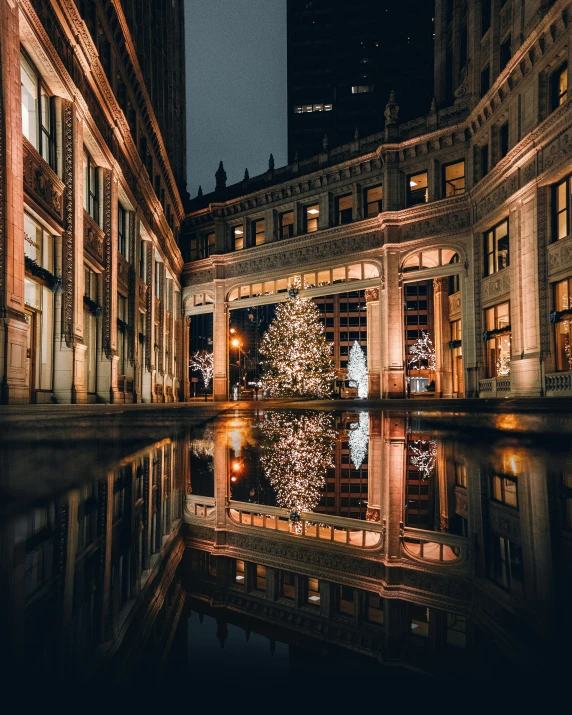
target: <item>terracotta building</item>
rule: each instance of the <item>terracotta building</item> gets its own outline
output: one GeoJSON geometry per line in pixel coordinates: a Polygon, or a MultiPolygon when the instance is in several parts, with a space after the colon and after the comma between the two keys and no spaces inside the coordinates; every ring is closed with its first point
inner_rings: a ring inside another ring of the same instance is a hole
{"type": "Polygon", "coordinates": [[[0,368],[3,402],[107,402],[174,401],[182,396],[184,334],[182,321],[180,278],[183,262],[175,239],[184,213],[179,191],[184,187],[185,152],[173,150],[185,146],[183,84],[182,3],[157,2],[149,3],[134,3],[35,0],[18,2],[0,2],[0,47],[2,60],[0,118],[1,179],[0,270],[1,341],[0,368]],[[158,22],[162,32],[142,52],[141,41],[158,22]],[[165,82],[163,94],[149,70],[160,65],[165,82]],[[180,96],[174,101],[171,89],[180,96]]]}
{"type": "Polygon", "coordinates": [[[302,295],[315,298],[351,291],[365,291],[367,306],[367,343],[370,396],[396,397],[427,391],[443,397],[572,395],[570,347],[570,281],[572,274],[570,239],[570,134],[572,121],[568,90],[571,3],[561,0],[450,2],[437,0],[435,16],[435,94],[429,113],[405,124],[399,121],[399,97],[408,93],[408,86],[396,87],[385,108],[385,128],[380,120],[378,132],[333,149],[325,141],[321,153],[277,169],[271,156],[268,172],[227,187],[224,166],[218,167],[216,192],[193,199],[181,235],[181,248],[185,259],[183,301],[186,316],[214,312],[215,399],[226,399],[228,379],[228,318],[235,308],[268,304],[287,299],[288,284],[298,275],[303,285],[302,295]],[[413,369],[411,349],[425,328],[434,346],[434,366],[425,361],[413,369]]]}

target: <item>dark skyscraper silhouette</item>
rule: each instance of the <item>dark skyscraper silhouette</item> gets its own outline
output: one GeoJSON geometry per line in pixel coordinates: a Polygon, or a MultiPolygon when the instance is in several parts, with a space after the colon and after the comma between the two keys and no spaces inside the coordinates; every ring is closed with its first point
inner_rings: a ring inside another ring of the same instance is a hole
{"type": "Polygon", "coordinates": [[[433,73],[433,31],[434,3],[430,0],[408,0],[400,3],[393,0],[355,0],[350,3],[340,0],[288,0],[287,29],[288,37],[288,159],[291,163],[297,154],[300,159],[319,153],[325,144],[330,148],[352,141],[357,130],[361,137],[381,131],[384,124],[383,111],[391,90],[395,89],[400,110],[400,120],[405,121],[428,112],[432,97],[433,73]]]}

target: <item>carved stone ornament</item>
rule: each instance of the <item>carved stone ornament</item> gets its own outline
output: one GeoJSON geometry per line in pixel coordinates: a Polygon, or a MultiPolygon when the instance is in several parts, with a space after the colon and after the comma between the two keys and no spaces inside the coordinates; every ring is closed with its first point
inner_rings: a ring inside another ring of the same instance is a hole
{"type": "Polygon", "coordinates": [[[91,256],[95,258],[102,264],[104,259],[104,243],[105,235],[103,230],[85,210],[83,215],[84,239],[84,247],[91,256]]]}
{"type": "Polygon", "coordinates": [[[385,107],[384,114],[387,126],[392,126],[397,124],[398,122],[399,105],[396,102],[395,90],[391,90],[389,100],[385,107]]]}
{"type": "Polygon", "coordinates": [[[444,213],[407,224],[401,229],[402,237],[404,241],[442,234],[447,234],[461,231],[469,226],[469,213],[464,210],[447,213],[444,213]]]}
{"type": "Polygon", "coordinates": [[[63,223],[63,202],[64,184],[24,136],[23,145],[24,150],[23,157],[24,188],[32,198],[54,218],[61,224],[63,223]]]}
{"type": "Polygon", "coordinates": [[[375,302],[379,300],[379,290],[376,286],[375,288],[369,288],[365,290],[365,295],[366,303],[373,302],[375,302]]]}

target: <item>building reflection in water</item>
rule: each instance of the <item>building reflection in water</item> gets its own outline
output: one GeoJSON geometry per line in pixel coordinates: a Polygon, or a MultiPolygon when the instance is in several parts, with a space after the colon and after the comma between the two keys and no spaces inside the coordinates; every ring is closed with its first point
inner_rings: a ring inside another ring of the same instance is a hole
{"type": "Polygon", "coordinates": [[[200,428],[178,429],[174,435],[124,457],[109,470],[106,478],[90,481],[4,524],[2,581],[4,632],[10,634],[13,661],[55,676],[72,671],[79,679],[109,674],[122,680],[161,666],[175,641],[169,668],[193,635],[182,615],[184,604],[215,618],[219,643],[229,624],[308,654],[317,642],[324,653],[358,653],[374,662],[432,673],[491,675],[497,667],[519,670],[555,666],[551,648],[571,629],[566,597],[572,584],[572,467],[568,437],[519,436],[490,420],[482,443],[474,433],[452,428],[443,415],[424,416],[384,412],[272,412],[228,414],[200,428]]]}

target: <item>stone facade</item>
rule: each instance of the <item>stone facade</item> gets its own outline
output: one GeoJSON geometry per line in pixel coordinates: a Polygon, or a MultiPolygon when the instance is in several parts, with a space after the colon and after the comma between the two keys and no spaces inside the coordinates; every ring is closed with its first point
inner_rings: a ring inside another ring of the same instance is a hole
{"type": "MultiPolygon", "coordinates": [[[[47,0],[1,1],[0,8],[2,70],[0,93],[0,213],[0,371],[3,403],[136,402],[175,401],[183,398],[184,330],[179,279],[183,264],[175,239],[184,213],[179,192],[184,161],[174,176],[121,4],[107,0],[94,3],[54,2],[47,0]]],[[[180,28],[170,41],[177,45],[182,19],[173,12],[162,19],[180,28]]],[[[178,132],[178,147],[185,145],[184,129],[172,126],[170,132],[178,132]]]]}
{"type": "MultiPolygon", "coordinates": [[[[194,199],[179,241],[186,261],[183,273],[183,300],[185,315],[214,312],[215,399],[227,398],[228,311],[240,306],[284,300],[281,281],[329,269],[343,272],[361,262],[378,268],[351,281],[351,290],[376,288],[380,299],[367,303],[376,318],[368,327],[371,396],[402,397],[407,393],[407,362],[403,331],[404,290],[410,282],[439,280],[439,312],[434,335],[438,360],[434,394],[441,396],[534,396],[568,394],[570,382],[556,377],[572,369],[572,364],[557,367],[557,352],[570,349],[557,344],[551,313],[566,321],[561,306],[555,306],[555,283],[569,277],[570,198],[566,206],[567,228],[558,240],[555,228],[555,186],[572,172],[570,153],[572,125],[569,95],[570,2],[526,0],[523,12],[512,12],[513,2],[492,1],[490,26],[487,30],[486,3],[472,3],[466,12],[456,2],[449,16],[446,2],[436,2],[435,102],[427,116],[399,125],[397,100],[389,100],[385,131],[303,160],[225,188],[223,179],[214,193],[194,199]],[[508,239],[489,251],[496,227],[507,221],[508,239]],[[508,318],[487,326],[504,302],[508,304],[508,318]],[[382,205],[372,208],[370,190],[382,186],[382,205]],[[264,245],[255,245],[255,225],[264,220],[264,245]],[[461,319],[462,334],[457,341],[449,337],[455,319],[461,319]],[[309,229],[307,209],[314,206],[319,220],[309,229]],[[283,231],[283,215],[292,213],[292,230],[283,231]],[[214,234],[214,243],[205,249],[205,236],[214,234]],[[242,235],[241,249],[235,250],[234,237],[242,235]],[[268,291],[263,284],[276,281],[268,291]],[[426,182],[424,197],[418,190],[426,182]],[[342,215],[342,205],[351,209],[342,215]]],[[[350,271],[345,284],[311,285],[302,293],[313,297],[349,290],[350,271]]]]}

